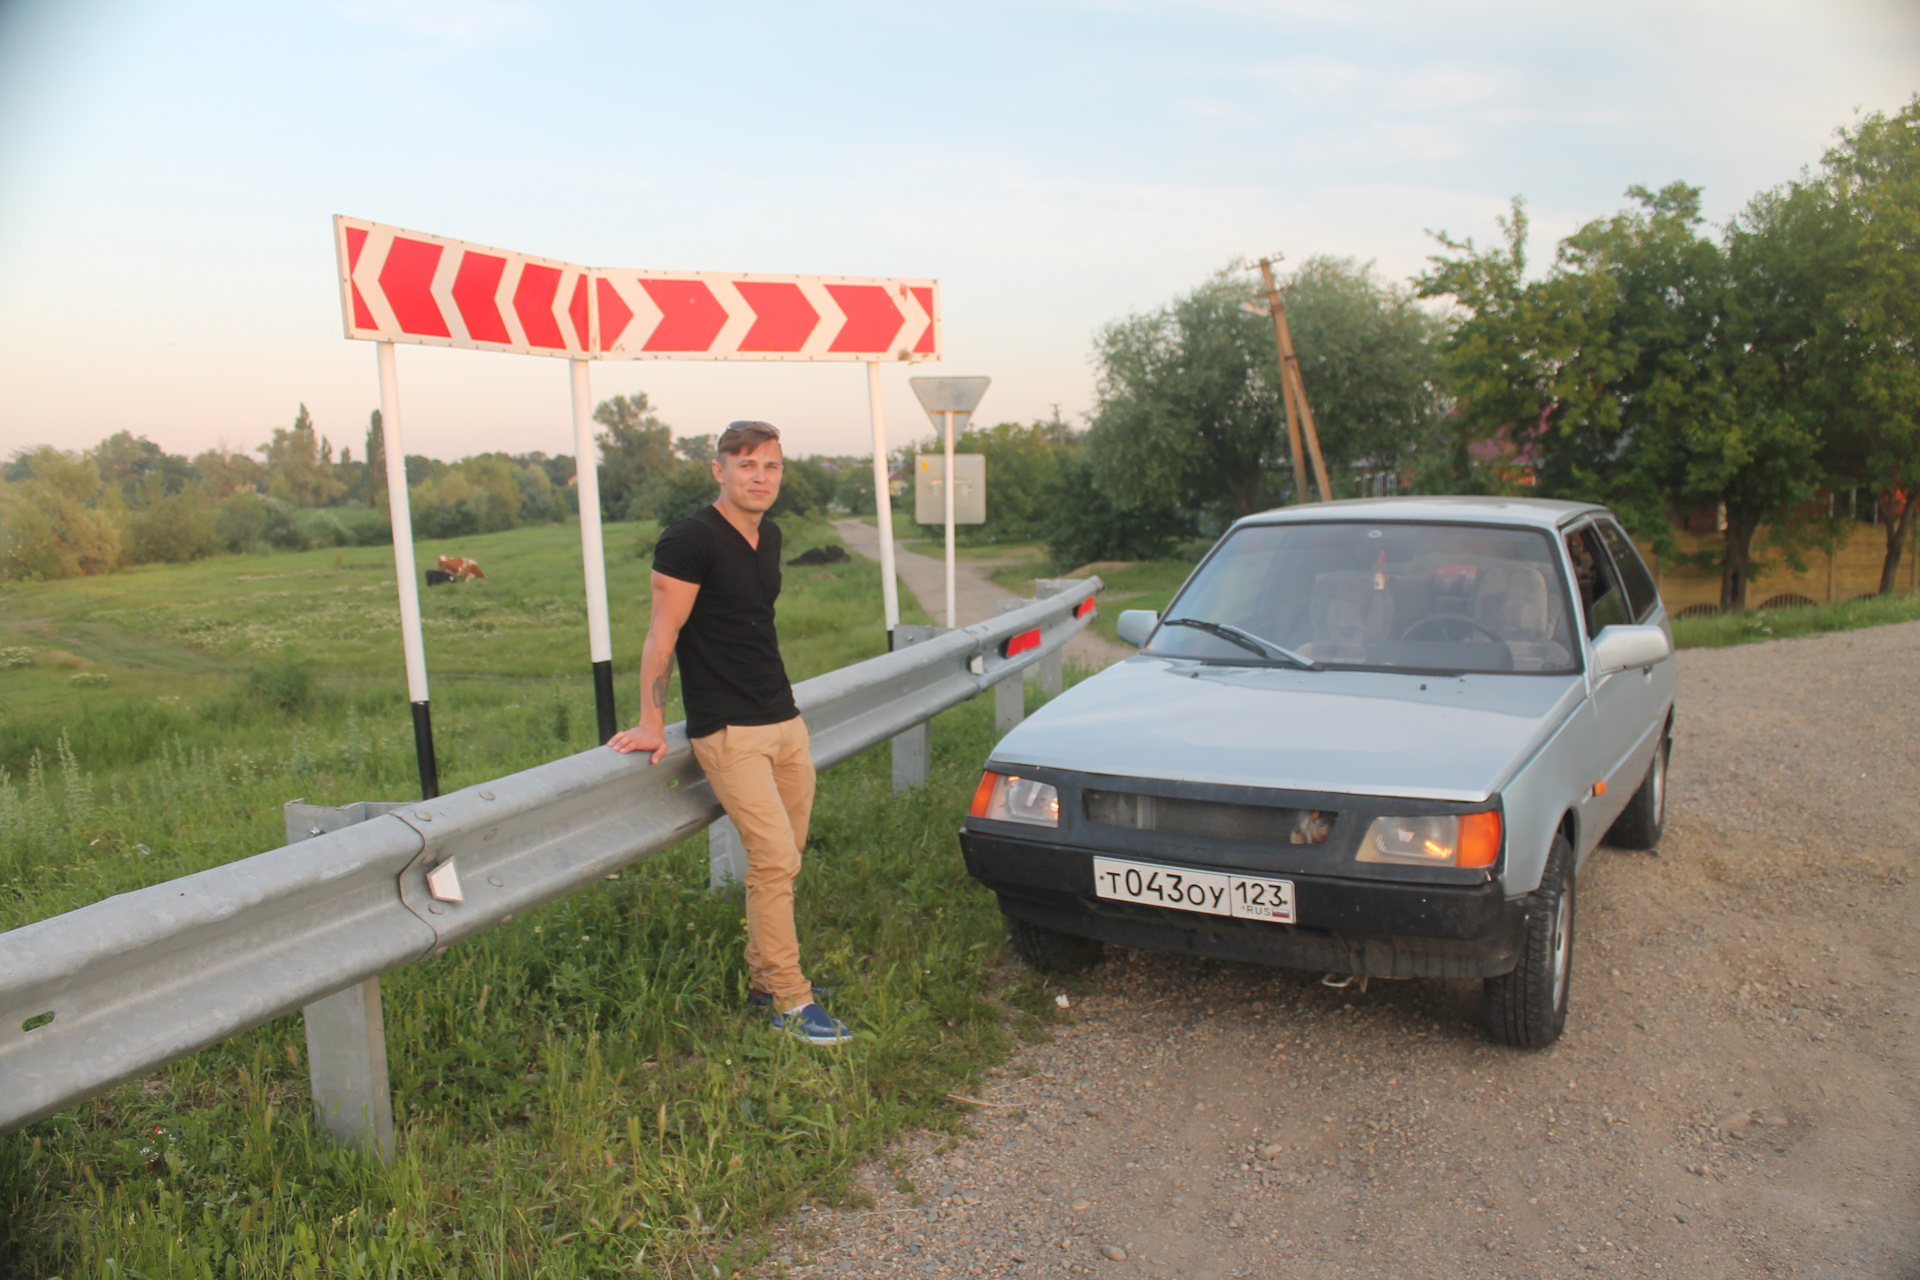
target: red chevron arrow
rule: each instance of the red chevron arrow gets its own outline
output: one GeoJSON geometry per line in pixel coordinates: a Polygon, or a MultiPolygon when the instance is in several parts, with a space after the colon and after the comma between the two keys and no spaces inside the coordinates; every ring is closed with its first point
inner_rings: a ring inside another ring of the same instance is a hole
{"type": "Polygon", "coordinates": [[[828,350],[836,352],[885,352],[904,323],[904,318],[893,302],[886,287],[879,285],[826,284],[825,288],[845,313],[845,322],[828,350]]]}
{"type": "Polygon", "coordinates": [[[910,286],[911,291],[928,317],[928,325],[919,341],[913,349],[917,353],[933,353],[935,349],[934,290],[929,286],[910,286]]]}
{"type": "Polygon", "coordinates": [[[450,337],[450,332],[431,293],[431,283],[443,251],[443,246],[396,236],[380,272],[379,282],[401,330],[408,334],[450,337]]]}
{"type": "Polygon", "coordinates": [[[347,227],[345,231],[348,255],[348,273],[355,328],[376,329],[377,325],[357,285],[351,278],[368,235],[367,229],[347,227]]]}
{"type": "Polygon", "coordinates": [[[559,269],[529,263],[525,266],[514,293],[513,306],[530,346],[561,350],[565,350],[566,342],[552,311],[562,275],[559,269]]]}
{"type": "Polygon", "coordinates": [[[596,277],[596,286],[600,323],[600,351],[611,350],[634,315],[611,282],[604,277],[596,277]]]}
{"type": "Polygon", "coordinates": [[[818,324],[819,316],[797,284],[745,280],[734,282],[736,287],[755,314],[755,322],[739,344],[738,350],[752,352],[793,352],[801,349],[818,324]]]}
{"type": "Polygon", "coordinates": [[[706,352],[727,320],[727,313],[704,282],[696,280],[641,279],[642,287],[664,314],[642,349],[650,351],[706,352]]]}
{"type": "Polygon", "coordinates": [[[590,350],[589,314],[587,277],[584,272],[576,279],[576,284],[569,306],[569,316],[573,325],[580,350],[585,351],[590,350]]]}
{"type": "Polygon", "coordinates": [[[507,260],[502,257],[469,251],[463,255],[452,289],[452,295],[470,337],[479,341],[509,343],[511,339],[495,299],[507,260]]]}

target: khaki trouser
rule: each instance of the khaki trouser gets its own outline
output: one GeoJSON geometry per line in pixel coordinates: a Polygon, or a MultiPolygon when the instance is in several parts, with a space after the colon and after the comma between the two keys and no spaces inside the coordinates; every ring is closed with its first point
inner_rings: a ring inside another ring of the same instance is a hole
{"type": "Polygon", "coordinates": [[[782,723],[762,726],[729,726],[691,742],[692,749],[719,801],[738,829],[749,860],[745,883],[749,938],[745,956],[755,986],[773,993],[775,1009],[783,1011],[812,1000],[811,985],[801,969],[793,908],[793,886],[800,868],[815,789],[815,777],[806,725],[798,716],[782,723]]]}

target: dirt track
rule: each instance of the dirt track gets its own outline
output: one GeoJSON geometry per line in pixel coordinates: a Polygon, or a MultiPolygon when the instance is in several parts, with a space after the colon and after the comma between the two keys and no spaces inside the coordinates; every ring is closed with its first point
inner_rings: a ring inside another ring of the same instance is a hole
{"type": "Polygon", "coordinates": [[[980,1085],[972,1137],[953,1146],[926,1134],[903,1143],[864,1174],[871,1208],[804,1212],[777,1238],[766,1272],[818,1276],[1373,1276],[1920,1277],[1920,1071],[1916,1071],[1920,811],[1920,623],[1684,655],[1668,831],[1657,855],[1600,848],[1582,869],[1570,1028],[1559,1046],[1537,1054],[1494,1048],[1480,1034],[1477,982],[1376,981],[1365,994],[1330,991],[1309,975],[1114,949],[1073,1004],[1072,1024],[980,1085]]]}

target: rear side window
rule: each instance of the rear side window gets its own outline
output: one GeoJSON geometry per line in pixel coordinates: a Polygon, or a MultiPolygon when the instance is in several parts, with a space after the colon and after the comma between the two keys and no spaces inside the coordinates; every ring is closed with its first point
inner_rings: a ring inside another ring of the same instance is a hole
{"type": "Polygon", "coordinates": [[[1586,621],[1588,638],[1595,637],[1605,626],[1629,623],[1628,603],[1614,573],[1611,561],[1593,525],[1589,524],[1574,531],[1566,539],[1567,550],[1574,567],[1582,611],[1586,621]]]}
{"type": "Polygon", "coordinates": [[[1611,556],[1630,605],[1632,617],[1637,622],[1645,621],[1658,603],[1657,587],[1636,548],[1612,519],[1600,519],[1595,523],[1611,556]]]}

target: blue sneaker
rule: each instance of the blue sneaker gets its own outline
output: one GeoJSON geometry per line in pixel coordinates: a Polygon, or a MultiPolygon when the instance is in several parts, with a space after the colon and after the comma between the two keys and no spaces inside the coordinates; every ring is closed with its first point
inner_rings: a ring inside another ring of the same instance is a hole
{"type": "Polygon", "coordinates": [[[852,1038],[852,1033],[846,1024],[831,1017],[816,1003],[811,1002],[790,1013],[773,1015],[771,1022],[774,1029],[816,1045],[827,1046],[843,1043],[852,1038]]]}
{"type": "MultiPolygon", "coordinates": [[[[773,1001],[772,993],[766,990],[751,986],[746,996],[749,1006],[760,1009],[770,1009],[773,1001]]],[[[823,1002],[833,996],[838,988],[822,987],[816,985],[809,988],[816,1003],[823,1002]]]]}

